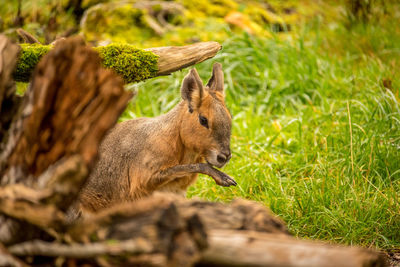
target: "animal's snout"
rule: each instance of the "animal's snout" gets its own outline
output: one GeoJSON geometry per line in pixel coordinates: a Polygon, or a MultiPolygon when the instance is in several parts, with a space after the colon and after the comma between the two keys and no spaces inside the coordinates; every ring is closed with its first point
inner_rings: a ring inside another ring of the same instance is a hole
{"type": "Polygon", "coordinates": [[[229,150],[228,152],[222,153],[220,153],[217,157],[217,161],[222,164],[224,164],[228,162],[230,160],[231,156],[231,152],[229,150]]]}

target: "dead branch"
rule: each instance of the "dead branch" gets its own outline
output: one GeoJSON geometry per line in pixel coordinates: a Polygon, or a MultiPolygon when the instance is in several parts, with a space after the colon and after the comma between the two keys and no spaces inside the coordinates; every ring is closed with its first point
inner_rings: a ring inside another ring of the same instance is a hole
{"type": "Polygon", "coordinates": [[[129,240],[110,242],[100,242],[85,244],[60,244],[52,242],[47,242],[39,240],[35,240],[33,241],[25,242],[8,247],[8,251],[14,255],[19,256],[42,256],[55,257],[84,258],[90,258],[108,255],[109,256],[127,254],[133,255],[150,253],[155,250],[152,245],[144,240],[129,240]]]}
{"type": "MultiPolygon", "coordinates": [[[[132,58],[141,62],[143,69],[137,69],[137,63],[129,65],[124,65],[113,57],[107,57],[107,67],[113,69],[122,76],[127,83],[141,81],[150,78],[163,75],[167,75],[173,72],[201,62],[207,59],[214,57],[222,47],[218,42],[201,42],[195,44],[184,46],[178,46],[151,48],[141,51],[130,45],[124,45],[130,49],[119,51],[119,58],[132,58]],[[141,56],[135,55],[138,53],[143,55],[141,56]],[[153,54],[145,51],[153,52],[153,54]]],[[[14,74],[14,78],[18,81],[29,82],[32,66],[38,63],[31,59],[21,59],[18,64],[19,67],[14,74]]],[[[25,48],[22,50],[29,49],[29,53],[34,53],[38,59],[40,58],[44,48],[49,50],[49,47],[38,47],[25,48]]],[[[115,50],[115,44],[110,46],[93,48],[104,54],[115,50]]],[[[55,40],[55,45],[63,41],[63,40],[55,40]]]]}
{"type": "Polygon", "coordinates": [[[157,35],[162,36],[166,31],[152,16],[148,15],[143,15],[143,18],[145,22],[157,35]]]}
{"type": "Polygon", "coordinates": [[[26,31],[21,28],[19,28],[16,30],[18,35],[27,43],[31,44],[36,43],[40,44],[40,43],[37,38],[36,38],[32,35],[26,31]]]}
{"type": "Polygon", "coordinates": [[[26,267],[29,265],[27,265],[22,261],[15,257],[0,243],[0,266],[4,266],[21,267],[26,267]]]}

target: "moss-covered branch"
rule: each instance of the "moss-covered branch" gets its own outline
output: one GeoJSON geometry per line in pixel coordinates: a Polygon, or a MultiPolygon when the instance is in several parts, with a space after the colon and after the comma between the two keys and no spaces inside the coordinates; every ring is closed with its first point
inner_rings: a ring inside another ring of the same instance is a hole
{"type": "MultiPolygon", "coordinates": [[[[126,83],[138,82],[150,78],[161,75],[166,75],[178,70],[198,63],[215,56],[217,52],[221,49],[221,45],[216,42],[202,42],[196,44],[178,47],[161,47],[142,50],[127,44],[112,44],[94,48],[99,54],[106,68],[110,68],[123,77],[126,83]]],[[[43,55],[52,49],[52,45],[28,44],[21,44],[22,51],[18,61],[16,69],[13,76],[16,81],[28,82],[35,67],[43,55]]]]}
{"type": "MultiPolygon", "coordinates": [[[[127,44],[110,44],[110,45],[92,48],[99,53],[105,67],[112,69],[123,77],[126,83],[137,82],[156,76],[158,68],[157,67],[158,56],[151,52],[139,49],[127,44]]],[[[43,55],[45,55],[52,47],[51,45],[29,44],[21,44],[22,51],[18,61],[16,69],[13,76],[16,81],[27,82],[29,81],[31,73],[43,55]]]]}

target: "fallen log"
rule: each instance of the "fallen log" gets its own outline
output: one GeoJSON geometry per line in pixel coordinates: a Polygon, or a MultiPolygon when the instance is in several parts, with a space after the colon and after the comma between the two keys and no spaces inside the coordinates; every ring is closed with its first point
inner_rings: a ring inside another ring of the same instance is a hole
{"type": "Polygon", "coordinates": [[[388,266],[384,255],[375,251],[363,248],[334,245],[320,242],[301,240],[286,236],[249,231],[217,230],[210,230],[208,234],[209,247],[202,255],[201,259],[196,266],[234,266],[263,267],[267,266],[282,267],[335,267],[339,266],[344,267],[369,267],[388,266]]]}
{"type": "MultiPolygon", "coordinates": [[[[106,46],[94,47],[93,49],[98,52],[102,60],[103,66],[114,70],[117,74],[121,75],[126,83],[138,82],[150,78],[163,75],[167,75],[215,56],[222,47],[218,42],[201,42],[190,45],[180,47],[176,46],[152,48],[143,50],[127,44],[111,44],[106,46]]],[[[13,76],[16,81],[28,82],[35,67],[43,56],[49,52],[54,47],[50,45],[30,44],[23,44],[21,53],[16,70],[13,76]]],[[[56,43],[63,42],[61,40],[56,43]]]]}
{"type": "MultiPolygon", "coordinates": [[[[95,235],[100,230],[103,234],[105,229],[109,229],[111,221],[116,222],[116,218],[134,218],[150,214],[154,216],[158,216],[156,211],[168,210],[172,204],[177,209],[177,213],[187,220],[198,217],[206,231],[216,229],[249,230],[286,235],[289,235],[286,225],[268,209],[261,204],[251,201],[239,199],[229,204],[202,201],[198,200],[188,200],[180,196],[173,194],[159,192],[150,197],[136,201],[134,203],[124,203],[101,211],[92,217],[79,221],[70,228],[68,232],[75,241],[85,241],[82,238],[95,235]]],[[[142,228],[140,225],[135,225],[135,232],[142,228]]],[[[201,238],[201,234],[198,242],[203,242],[201,238]]],[[[116,236],[108,236],[112,239],[116,236]]]]}
{"type": "Polygon", "coordinates": [[[234,201],[231,205],[193,200],[188,200],[167,194],[158,194],[153,197],[130,204],[129,203],[108,209],[89,219],[77,222],[71,226],[68,235],[73,241],[81,243],[63,244],[38,241],[20,243],[7,248],[11,253],[18,256],[33,256],[64,257],[70,259],[88,259],[92,257],[102,257],[103,263],[117,265],[123,255],[130,258],[130,263],[164,266],[283,266],[291,267],[336,266],[372,266],[377,267],[386,266],[385,255],[369,249],[336,245],[306,240],[300,240],[290,236],[283,224],[276,228],[280,221],[266,209],[254,202],[242,200],[234,201]],[[160,265],[149,262],[153,255],[158,255],[160,265]],[[263,218],[256,224],[251,223],[253,216],[263,218]],[[213,218],[207,217],[217,215],[223,207],[226,211],[213,218]],[[107,240],[114,240],[111,245],[107,245],[107,240]],[[260,226],[263,221],[268,227],[260,226]]]}

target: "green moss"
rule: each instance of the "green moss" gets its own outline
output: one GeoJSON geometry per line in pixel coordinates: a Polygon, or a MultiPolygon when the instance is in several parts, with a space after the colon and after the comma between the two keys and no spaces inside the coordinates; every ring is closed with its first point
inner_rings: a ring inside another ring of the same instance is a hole
{"type": "Polygon", "coordinates": [[[109,3],[100,4],[93,7],[88,10],[81,26],[81,31],[85,38],[85,40],[91,41],[106,40],[107,42],[118,43],[122,42],[127,43],[132,43],[136,45],[140,44],[145,40],[154,36],[154,32],[147,24],[144,19],[147,10],[136,9],[132,4],[111,2],[109,3]]]}
{"type": "Polygon", "coordinates": [[[52,46],[48,45],[32,44],[21,44],[21,49],[22,47],[21,53],[18,60],[16,69],[13,75],[16,81],[24,82],[28,82],[33,71],[36,65],[42,57],[44,55],[50,50],[52,46]]]}
{"type": "Polygon", "coordinates": [[[155,76],[157,72],[157,64],[158,56],[151,52],[142,50],[136,48],[131,45],[123,44],[111,44],[106,46],[100,47],[96,47],[95,49],[99,54],[103,61],[103,65],[107,68],[110,68],[123,77],[126,83],[138,82],[155,76]]]}
{"type": "MultiPolygon", "coordinates": [[[[118,74],[122,76],[126,83],[138,82],[155,76],[157,72],[157,64],[158,56],[149,51],[138,49],[131,45],[123,44],[110,44],[110,45],[94,48],[94,50],[98,52],[103,62],[104,67],[112,69],[118,74]]],[[[36,65],[44,54],[45,54],[53,47],[51,46],[35,44],[22,44],[21,46],[22,50],[14,74],[14,80],[22,82],[28,82],[33,71],[36,65]]]]}

